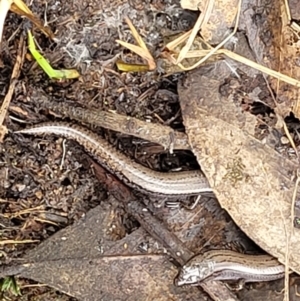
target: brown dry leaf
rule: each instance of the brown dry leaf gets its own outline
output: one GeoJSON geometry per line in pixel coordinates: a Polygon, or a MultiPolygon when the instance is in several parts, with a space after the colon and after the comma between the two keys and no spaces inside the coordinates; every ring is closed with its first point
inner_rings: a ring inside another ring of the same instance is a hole
{"type": "MultiPolygon", "coordinates": [[[[285,55],[281,60],[282,72],[291,76],[295,78],[300,79],[300,65],[296,63],[299,59],[300,43],[300,35],[299,37],[300,32],[296,33],[291,27],[287,26],[283,28],[282,37],[284,38],[282,51],[285,55]]],[[[280,86],[283,91],[281,92],[284,96],[286,100],[284,103],[286,107],[281,109],[281,113],[283,110],[282,116],[287,116],[290,110],[291,110],[297,118],[300,118],[300,88],[293,87],[286,92],[284,91],[286,86],[281,83],[280,86]]]]}
{"type": "MultiPolygon", "coordinates": [[[[299,38],[299,34],[290,26],[288,14],[288,8],[284,5],[284,1],[273,1],[262,7],[251,6],[248,0],[248,8],[244,10],[242,23],[245,28],[251,49],[254,51],[257,62],[267,67],[280,72],[295,79],[300,79],[299,50],[300,43],[299,38]]],[[[291,111],[299,118],[300,114],[299,104],[300,88],[293,86],[274,78],[269,77],[268,80],[272,89],[276,92],[277,112],[284,117],[288,115],[291,111]]]]}
{"type": "Polygon", "coordinates": [[[60,259],[53,261],[48,261],[23,264],[23,269],[20,268],[20,276],[33,279],[37,281],[45,283],[71,296],[77,297],[80,300],[92,301],[97,300],[150,300],[162,301],[171,300],[177,301],[190,299],[192,294],[194,299],[196,290],[191,291],[186,289],[186,292],[180,292],[180,289],[174,287],[174,292],[171,291],[166,283],[172,283],[172,278],[176,275],[177,269],[162,255],[132,255],[102,256],[100,254],[96,257],[65,259],[60,259]]]}
{"type": "MultiPolygon", "coordinates": [[[[292,229],[293,222],[292,217],[295,186],[294,177],[296,177],[298,164],[283,157],[267,145],[262,143],[253,136],[253,129],[257,124],[255,118],[247,113],[243,113],[239,107],[235,106],[233,99],[219,97],[219,87],[225,78],[229,77],[228,69],[220,69],[221,63],[216,63],[211,70],[203,68],[189,77],[189,84],[183,85],[180,94],[180,99],[186,128],[191,146],[203,170],[210,182],[222,207],[226,210],[245,233],[264,249],[292,269],[299,273],[300,269],[300,258],[298,250],[298,243],[300,239],[300,233],[298,229],[292,229]]],[[[287,8],[279,1],[269,3],[265,6],[259,7],[255,6],[249,1],[245,1],[242,16],[241,28],[245,27],[250,45],[256,56],[257,61],[263,65],[296,79],[300,79],[297,64],[297,48],[294,41],[299,39],[288,25],[287,8]]],[[[287,82],[279,82],[278,79],[270,78],[269,82],[276,94],[276,106],[275,110],[283,116],[288,115],[292,109],[297,117],[297,101],[300,89],[291,85],[287,82]]]]}
{"type": "Polygon", "coordinates": [[[138,246],[146,242],[153,246],[161,247],[142,229],[137,230],[117,241],[113,241],[111,237],[112,229],[116,225],[115,212],[117,205],[116,200],[111,197],[105,202],[88,212],[84,218],[73,225],[58,232],[29,252],[22,258],[22,262],[18,261],[15,265],[2,266],[0,270],[0,278],[9,275],[16,275],[44,283],[80,300],[92,301],[97,300],[156,300],[160,301],[171,300],[196,300],[199,296],[199,290],[195,288],[178,288],[173,285],[173,280],[178,271],[165,254],[142,254],[138,246]]]}
{"type": "Polygon", "coordinates": [[[240,228],[263,249],[284,263],[287,247],[288,236],[291,232],[290,245],[290,268],[299,273],[300,269],[300,256],[299,249],[300,233],[299,229],[290,230],[292,201],[295,184],[293,180],[299,163],[286,159],[272,148],[253,137],[253,129],[257,122],[255,117],[241,110],[232,97],[221,97],[219,93],[219,87],[230,74],[228,66],[220,62],[209,67],[203,67],[196,71],[189,74],[186,80],[179,89],[180,100],[185,126],[191,146],[221,205],[231,216],[240,228]]]}

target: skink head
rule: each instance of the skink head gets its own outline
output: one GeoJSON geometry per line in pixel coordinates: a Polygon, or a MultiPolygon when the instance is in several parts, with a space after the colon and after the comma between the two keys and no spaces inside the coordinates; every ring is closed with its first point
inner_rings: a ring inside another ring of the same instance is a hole
{"type": "Polygon", "coordinates": [[[204,261],[197,263],[194,262],[194,260],[192,260],[185,265],[184,265],[175,280],[175,284],[176,286],[189,285],[199,285],[199,282],[203,281],[205,279],[213,274],[214,270],[214,262],[212,261],[204,261]]]}

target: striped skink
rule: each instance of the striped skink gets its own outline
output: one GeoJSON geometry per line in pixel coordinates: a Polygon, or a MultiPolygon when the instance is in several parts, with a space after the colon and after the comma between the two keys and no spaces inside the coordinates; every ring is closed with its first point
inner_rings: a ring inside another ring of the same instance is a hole
{"type": "Polygon", "coordinates": [[[80,126],[70,124],[62,122],[54,122],[52,123],[45,123],[33,126],[16,132],[17,133],[37,135],[54,134],[75,140],[77,142],[84,147],[86,151],[92,155],[99,163],[129,186],[140,191],[155,195],[163,195],[172,196],[206,194],[212,194],[212,190],[207,180],[199,170],[193,171],[174,172],[166,173],[154,171],[143,166],[130,159],[118,151],[107,142],[92,132],[80,126]]]}
{"type": "Polygon", "coordinates": [[[270,281],[284,277],[285,267],[274,258],[268,255],[248,255],[226,250],[213,250],[194,257],[184,265],[175,280],[175,285],[179,286],[186,285],[199,285],[200,282],[206,280],[242,280],[245,282],[270,281]]]}
{"type": "MultiPolygon", "coordinates": [[[[140,191],[156,195],[178,196],[183,195],[212,194],[212,190],[203,174],[199,171],[189,171],[164,173],[151,170],[133,161],[118,151],[106,141],[98,136],[94,133],[80,126],[59,122],[55,123],[45,123],[33,126],[16,132],[17,133],[37,135],[54,134],[75,140],[102,165],[107,169],[114,174],[129,186],[140,191]]],[[[180,286],[188,284],[193,285],[197,285],[202,281],[207,279],[222,280],[237,280],[241,279],[246,282],[263,281],[268,281],[278,279],[284,276],[284,266],[279,263],[276,259],[266,255],[248,255],[226,250],[214,250],[194,257],[183,267],[175,280],[175,285],[180,286]]]]}

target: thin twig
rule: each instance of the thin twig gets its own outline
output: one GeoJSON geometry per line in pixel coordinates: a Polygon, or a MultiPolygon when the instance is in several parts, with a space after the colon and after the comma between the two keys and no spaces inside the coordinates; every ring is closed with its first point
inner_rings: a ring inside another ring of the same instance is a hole
{"type": "MultiPolygon", "coordinates": [[[[216,51],[215,50],[215,54],[221,54],[225,55],[230,58],[235,60],[246,65],[262,72],[287,83],[293,85],[297,87],[300,87],[300,81],[276,71],[273,70],[257,63],[253,61],[235,53],[226,49],[220,49],[216,51]]],[[[202,50],[198,51],[192,51],[188,53],[186,58],[196,57],[198,53],[198,56],[203,56],[203,54],[208,53],[205,57],[209,56],[207,55],[212,51],[206,50],[202,50]]]]}
{"type": "Polygon", "coordinates": [[[6,114],[14,91],[17,80],[18,76],[19,78],[21,68],[23,64],[25,55],[25,46],[24,37],[22,36],[21,35],[18,47],[18,51],[15,64],[13,70],[11,77],[10,85],[7,93],[0,109],[0,142],[2,142],[5,134],[7,133],[7,128],[3,125],[6,114]]]}

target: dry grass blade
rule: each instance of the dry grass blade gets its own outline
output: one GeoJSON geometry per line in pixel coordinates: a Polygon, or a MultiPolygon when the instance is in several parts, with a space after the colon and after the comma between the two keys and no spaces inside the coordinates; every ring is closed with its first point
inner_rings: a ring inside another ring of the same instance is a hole
{"type": "Polygon", "coordinates": [[[217,46],[216,47],[211,49],[204,57],[195,64],[194,65],[189,67],[185,67],[181,64],[178,64],[182,69],[186,71],[194,69],[199,66],[203,63],[210,57],[215,53],[232,38],[235,34],[237,30],[238,26],[241,8],[241,0],[239,0],[239,3],[237,11],[236,20],[235,26],[233,32],[217,46]]]}
{"type": "Polygon", "coordinates": [[[139,46],[134,45],[120,40],[116,40],[117,43],[139,55],[139,56],[147,61],[148,66],[148,70],[155,70],[156,66],[156,65],[155,61],[148,49],[142,38],[138,33],[134,26],[128,17],[126,17],[125,21],[126,21],[136,41],[139,46]]]}
{"type": "Polygon", "coordinates": [[[1,242],[0,240],[0,245],[13,244],[19,244],[32,243],[39,242],[39,240],[20,240],[22,241],[14,240],[2,240],[1,242]]]}
{"type": "Polygon", "coordinates": [[[284,0],[284,4],[287,17],[289,21],[289,24],[292,19],[289,5],[288,0],[284,0]]]}
{"type": "Polygon", "coordinates": [[[249,66],[278,79],[285,82],[300,88],[300,81],[297,80],[288,76],[259,64],[239,55],[236,54],[230,51],[225,49],[221,49],[218,53],[222,53],[231,58],[237,61],[249,66]]]}
{"type": "Polygon", "coordinates": [[[164,48],[169,50],[172,51],[179,45],[185,41],[190,35],[192,31],[193,30],[191,30],[187,32],[179,36],[179,37],[172,41],[167,44],[164,48]]]}
{"type": "Polygon", "coordinates": [[[139,55],[141,57],[147,61],[149,68],[149,70],[153,70],[156,68],[156,64],[152,56],[149,52],[150,51],[146,51],[140,47],[126,42],[120,40],[116,40],[119,44],[128,49],[139,55]]]}
{"type": "Polygon", "coordinates": [[[132,64],[126,63],[122,61],[117,61],[116,63],[118,70],[125,72],[145,72],[149,71],[149,67],[148,65],[138,64],[132,64]]]}
{"type": "Polygon", "coordinates": [[[32,12],[25,3],[21,0],[13,0],[12,6],[12,10],[13,9],[17,8],[18,9],[24,13],[32,15],[34,14],[32,12]]]}
{"type": "Polygon", "coordinates": [[[143,40],[141,36],[138,33],[131,21],[127,16],[125,19],[125,20],[129,27],[137,43],[140,47],[146,51],[148,51],[149,52],[146,45],[143,40]]]}
{"type": "MultiPolygon", "coordinates": [[[[246,65],[278,79],[287,83],[293,85],[297,87],[300,87],[300,81],[276,71],[259,64],[246,58],[242,56],[232,52],[226,49],[220,49],[216,51],[214,51],[214,54],[225,55],[230,58],[246,65]]],[[[201,57],[205,56],[203,57],[205,58],[211,55],[211,51],[207,50],[200,50],[198,51],[191,51],[187,54],[186,58],[201,57]]]]}
{"type": "Polygon", "coordinates": [[[12,97],[16,83],[16,79],[19,77],[20,71],[21,68],[24,60],[25,54],[25,44],[23,36],[21,36],[19,44],[18,51],[16,59],[16,63],[15,63],[11,78],[10,86],[0,109],[0,142],[2,142],[5,134],[6,134],[7,130],[3,123],[12,97]]]}
{"type": "Polygon", "coordinates": [[[191,33],[186,44],[181,50],[177,59],[176,64],[176,65],[180,63],[185,57],[187,53],[190,49],[196,36],[202,25],[204,23],[208,22],[210,16],[214,5],[215,0],[210,0],[212,1],[207,1],[206,4],[205,11],[200,14],[194,27],[193,28],[191,33]]]}

